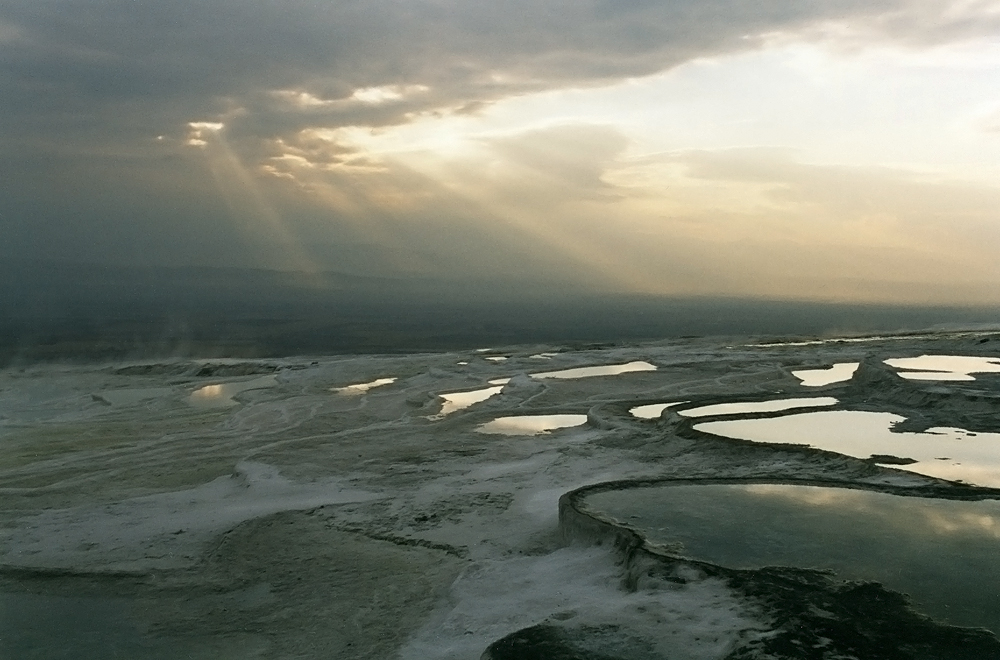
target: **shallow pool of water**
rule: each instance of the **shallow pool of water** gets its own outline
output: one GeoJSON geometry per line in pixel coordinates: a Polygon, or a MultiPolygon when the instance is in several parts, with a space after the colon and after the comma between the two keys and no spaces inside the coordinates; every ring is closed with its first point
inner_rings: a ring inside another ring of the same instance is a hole
{"type": "Polygon", "coordinates": [[[989,373],[1000,373],[1000,358],[945,355],[924,355],[916,357],[884,360],[886,364],[898,370],[899,375],[905,378],[920,380],[976,380],[972,374],[989,373]]]}
{"type": "Polygon", "coordinates": [[[644,405],[631,408],[629,411],[633,416],[642,419],[656,419],[660,417],[665,409],[676,405],[680,405],[688,402],[684,401],[672,402],[644,405]]]}
{"type": "Polygon", "coordinates": [[[914,463],[894,467],[944,479],[963,481],[981,486],[1000,487],[1000,433],[975,433],[953,428],[933,428],[921,433],[893,433],[890,428],[906,418],[891,413],[859,411],[820,411],[763,419],[728,420],[698,423],[694,429],[726,437],[757,442],[805,445],[861,458],[882,455],[912,459],[914,463]]]}
{"type": "Polygon", "coordinates": [[[14,593],[0,593],[0,658],[38,658],[48,660],[104,660],[111,658],[169,659],[177,656],[168,640],[157,640],[146,637],[128,616],[135,603],[123,598],[70,597],[14,593]]]}
{"type": "Polygon", "coordinates": [[[820,369],[801,370],[791,371],[792,375],[801,380],[803,386],[813,387],[817,387],[850,380],[861,364],[857,362],[850,362],[846,363],[837,363],[828,368],[820,369]]]}
{"type": "Polygon", "coordinates": [[[354,384],[342,387],[331,388],[331,391],[344,395],[358,395],[363,394],[374,388],[392,384],[398,379],[394,377],[388,378],[380,378],[370,382],[354,384]]]}
{"type": "Polygon", "coordinates": [[[800,408],[829,406],[837,404],[838,400],[832,397],[811,397],[807,398],[794,398],[755,402],[740,402],[717,404],[679,411],[680,415],[687,417],[697,417],[721,415],[750,414],[754,413],[775,412],[800,408]]]}
{"type": "Polygon", "coordinates": [[[625,373],[657,370],[656,366],[644,361],[636,361],[628,363],[574,368],[569,369],[531,374],[534,379],[571,379],[591,377],[619,375],[625,373]]]}
{"type": "Polygon", "coordinates": [[[656,543],[682,543],[681,554],[732,568],[753,568],[778,565],[834,570],[840,579],[877,581],[891,589],[911,595],[917,610],[951,624],[986,628],[1000,634],[1000,530],[1000,501],[958,501],[899,496],[854,489],[766,484],[762,485],[677,485],[624,489],[587,496],[584,506],[630,524],[656,543]]]}
{"type": "Polygon", "coordinates": [[[510,435],[537,435],[547,433],[558,429],[579,426],[587,422],[587,415],[563,414],[557,415],[533,415],[501,417],[480,426],[476,430],[482,433],[510,435]]]}
{"type": "Polygon", "coordinates": [[[502,391],[503,385],[491,387],[472,391],[447,393],[438,395],[444,400],[442,408],[438,415],[442,417],[455,412],[469,407],[475,404],[486,400],[502,391]]]}

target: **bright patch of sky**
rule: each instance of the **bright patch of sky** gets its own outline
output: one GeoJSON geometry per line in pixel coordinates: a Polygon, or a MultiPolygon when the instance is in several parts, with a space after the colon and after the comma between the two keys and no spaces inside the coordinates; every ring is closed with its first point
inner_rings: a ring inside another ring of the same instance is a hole
{"type": "MultiPolygon", "coordinates": [[[[995,83],[1000,75],[1000,40],[982,40],[918,50],[799,41],[787,41],[744,53],[693,60],[665,72],[603,86],[530,93],[501,100],[474,113],[424,112],[405,124],[375,129],[348,126],[325,134],[332,148],[351,152],[368,167],[380,163],[400,181],[416,172],[455,199],[455,208],[475,206],[508,222],[513,232],[579,263],[616,289],[654,294],[762,296],[782,298],[983,305],[1000,302],[1000,275],[993,265],[1000,238],[994,210],[1000,201],[1000,96],[995,83]]],[[[419,206],[425,190],[403,194],[419,206]]]]}
{"type": "Polygon", "coordinates": [[[342,136],[371,152],[425,157],[430,150],[439,158],[481,151],[484,139],[559,124],[591,123],[614,126],[632,140],[628,155],[636,158],[665,151],[767,146],[793,149],[798,157],[812,163],[906,167],[925,173],[988,180],[998,173],[997,151],[1000,140],[1000,94],[995,83],[1000,72],[1000,40],[984,40],[917,51],[881,47],[851,52],[817,44],[791,43],[735,55],[696,60],[661,74],[596,88],[560,90],[521,96],[502,101],[475,115],[427,116],[404,126],[376,131],[345,129],[342,136]]]}

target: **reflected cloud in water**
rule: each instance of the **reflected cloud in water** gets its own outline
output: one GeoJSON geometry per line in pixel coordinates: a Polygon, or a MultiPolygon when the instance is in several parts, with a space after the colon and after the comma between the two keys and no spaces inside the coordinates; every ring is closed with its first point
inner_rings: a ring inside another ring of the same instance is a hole
{"type": "Polygon", "coordinates": [[[1000,565],[994,560],[1000,550],[1000,501],[962,501],[900,496],[857,489],[769,484],[765,485],[672,485],[625,489],[592,494],[584,499],[587,508],[626,522],[652,540],[680,554],[734,568],[757,568],[765,566],[790,566],[834,570],[840,579],[879,581],[887,587],[911,595],[918,610],[955,625],[980,626],[1000,633],[1000,565]]]}
{"type": "Polygon", "coordinates": [[[916,380],[966,381],[975,380],[972,374],[989,373],[1000,373],[1000,358],[945,355],[924,355],[917,357],[889,359],[884,363],[899,370],[899,375],[905,378],[916,380]]]}

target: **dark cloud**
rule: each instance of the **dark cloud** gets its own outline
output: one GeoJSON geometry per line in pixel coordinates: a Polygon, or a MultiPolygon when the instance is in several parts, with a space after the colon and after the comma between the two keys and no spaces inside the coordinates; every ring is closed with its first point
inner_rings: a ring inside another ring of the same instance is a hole
{"type": "Polygon", "coordinates": [[[409,111],[438,107],[457,107],[520,92],[572,84],[587,84],[652,73],[696,57],[753,47],[761,34],[801,28],[820,20],[847,19],[880,26],[915,39],[927,38],[930,22],[949,37],[984,30],[983,22],[962,18],[941,22],[940,12],[904,11],[915,3],[896,0],[874,3],[857,0],[775,0],[752,3],[725,1],[568,0],[491,2],[467,0],[377,0],[325,3],[308,0],[198,0],[151,1],[117,0],[13,0],[0,9],[0,19],[16,37],[0,41],[4,114],[29,132],[41,131],[40,124],[84,138],[113,139],[117,136],[177,132],[183,122],[216,116],[235,106],[249,110],[242,120],[261,130],[289,131],[304,123],[379,125],[398,121],[409,111]],[[303,88],[323,99],[345,99],[356,88],[408,83],[426,85],[430,90],[416,99],[376,106],[360,104],[309,108],[305,113],[277,102],[268,91],[303,88]]]}

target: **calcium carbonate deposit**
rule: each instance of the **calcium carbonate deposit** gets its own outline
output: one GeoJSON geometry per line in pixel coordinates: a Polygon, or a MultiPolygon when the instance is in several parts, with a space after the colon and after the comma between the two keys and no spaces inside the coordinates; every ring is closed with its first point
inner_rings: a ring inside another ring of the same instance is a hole
{"type": "MultiPolygon", "coordinates": [[[[711,520],[750,520],[760,488],[794,485],[961,502],[993,502],[1000,489],[1000,336],[983,332],[868,338],[868,341],[688,339],[592,349],[572,346],[500,346],[504,360],[483,359],[475,350],[393,356],[311,356],[252,361],[166,360],[92,365],[25,365],[0,372],[0,658],[343,658],[404,660],[1000,658],[1000,644],[989,630],[958,626],[920,604],[950,580],[951,554],[909,600],[905,581],[851,581],[850,553],[844,563],[812,566],[809,552],[775,554],[777,565],[747,562],[688,543],[643,507],[615,494],[653,487],[658,497],[677,492],[673,485],[753,484],[758,491],[729,491],[714,519],[695,500],[676,500],[670,514],[697,523],[689,537],[712,532],[707,549],[740,544],[738,523],[716,529],[711,520]]],[[[981,513],[996,507],[944,507],[924,535],[978,523],[977,552],[988,554],[1000,533],[981,513]]],[[[780,527],[767,532],[775,544],[805,545],[811,529],[824,529],[822,518],[786,534],[780,527]]],[[[866,511],[865,520],[885,520],[892,510],[866,511]]]]}

